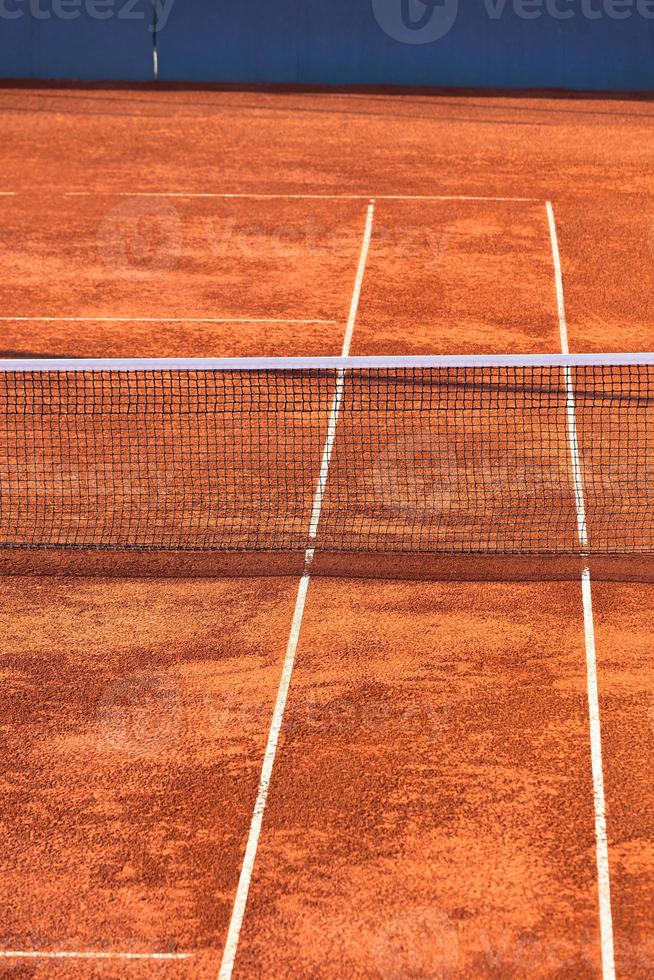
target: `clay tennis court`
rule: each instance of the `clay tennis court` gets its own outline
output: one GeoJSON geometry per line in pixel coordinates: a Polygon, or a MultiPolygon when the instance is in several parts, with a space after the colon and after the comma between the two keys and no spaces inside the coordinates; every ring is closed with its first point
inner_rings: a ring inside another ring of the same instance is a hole
{"type": "MultiPolygon", "coordinates": [[[[3,707],[2,933],[0,975],[8,977],[649,977],[653,970],[654,808],[650,763],[654,740],[654,678],[650,637],[652,589],[641,563],[625,557],[609,567],[474,558],[439,575],[408,557],[390,569],[281,563],[257,568],[243,559],[191,562],[181,557],[14,551],[2,557],[3,707]]],[[[653,111],[648,100],[404,92],[324,92],[7,86],[2,89],[0,355],[2,359],[303,357],[650,352],[654,322],[654,204],[647,149],[653,111]]],[[[320,458],[308,470],[309,499],[320,458]]]]}

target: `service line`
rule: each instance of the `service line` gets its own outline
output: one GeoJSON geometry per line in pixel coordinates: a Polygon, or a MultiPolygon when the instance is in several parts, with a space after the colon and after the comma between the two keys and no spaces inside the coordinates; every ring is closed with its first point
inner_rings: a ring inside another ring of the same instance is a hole
{"type": "Polygon", "coordinates": [[[337,324],[336,320],[312,318],[311,319],[233,317],[227,318],[211,317],[183,317],[93,316],[49,316],[0,316],[0,322],[94,322],[137,323],[194,323],[217,324],[245,323],[254,324],[296,324],[300,325],[319,324],[337,324]]]}
{"type": "MultiPolygon", "coordinates": [[[[268,200],[371,200],[370,194],[344,193],[270,193],[248,192],[237,193],[176,191],[139,192],[101,191],[66,192],[64,196],[71,197],[93,197],[106,196],[144,198],[229,199],[268,200]]],[[[417,202],[489,202],[542,203],[542,199],[527,197],[480,195],[418,195],[396,194],[376,194],[374,200],[417,202]]]]}
{"type": "Polygon", "coordinates": [[[191,959],[193,954],[187,953],[160,953],[126,952],[88,951],[44,951],[0,950],[0,959],[43,959],[54,960],[77,959],[110,960],[133,960],[174,961],[191,959]]]}

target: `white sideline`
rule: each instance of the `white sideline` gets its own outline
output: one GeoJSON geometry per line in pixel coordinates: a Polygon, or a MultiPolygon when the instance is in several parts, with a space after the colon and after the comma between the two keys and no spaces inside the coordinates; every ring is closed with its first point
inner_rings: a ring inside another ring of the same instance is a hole
{"type": "MultiPolygon", "coordinates": [[[[606,822],[606,808],[603,769],[601,728],[590,570],[586,565],[581,577],[584,626],[593,791],[601,948],[603,980],[615,980],[615,962],[610,881],[610,871],[606,822]]],[[[583,552],[587,547],[588,541],[582,470],[578,444],[574,390],[570,365],[563,368],[566,386],[569,443],[577,514],[578,538],[583,552]]],[[[546,205],[555,273],[561,347],[563,355],[569,355],[569,348],[561,263],[556,224],[552,202],[548,201],[546,205]]]]}
{"type": "MultiPolygon", "coordinates": [[[[310,579],[310,567],[315,552],[311,547],[305,551],[305,568],[299,584],[285,658],[263,762],[261,774],[243,861],[218,976],[218,980],[231,980],[252,877],[269,789],[292,676],[310,579]]],[[[320,472],[315,493],[309,530],[310,538],[316,538],[339,415],[344,381],[344,371],[339,370],[323,452],[320,472]]],[[[363,238],[349,315],[342,348],[342,358],[349,356],[372,234],[375,201],[371,201],[368,207],[363,238]]]]}

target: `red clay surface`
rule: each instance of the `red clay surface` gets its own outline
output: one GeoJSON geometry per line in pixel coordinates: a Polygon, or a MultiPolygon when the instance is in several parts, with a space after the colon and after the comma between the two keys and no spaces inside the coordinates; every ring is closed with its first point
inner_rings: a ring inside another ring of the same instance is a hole
{"type": "MultiPolygon", "coordinates": [[[[653,108],[647,101],[438,94],[343,94],[5,88],[0,93],[2,196],[0,317],[89,317],[85,320],[2,320],[2,355],[67,356],[333,354],[341,352],[368,202],[376,197],[373,234],[351,353],[556,352],[560,347],[545,199],[552,199],[558,223],[572,351],[651,348],[654,186],[649,165],[653,108]],[[149,193],[357,195],[360,200],[138,197],[149,193]],[[526,201],[390,201],[384,195],[455,195],[530,199],[526,201]]],[[[581,591],[578,582],[406,582],[354,579],[312,580],[234,973],[238,977],[591,977],[601,975],[591,767],[581,591]]],[[[4,952],[187,953],[178,960],[4,958],[1,977],[217,977],[239,875],[297,590],[297,577],[137,578],[32,575],[1,578],[4,684],[1,867],[4,952]]],[[[647,637],[652,585],[609,582],[593,585],[617,975],[648,978],[654,969],[650,922],[654,892],[654,798],[649,771],[653,736],[654,673],[647,637]]]]}
{"type": "Polygon", "coordinates": [[[237,976],[366,976],[403,977],[551,975],[552,966],[578,977],[597,975],[597,950],[591,786],[585,730],[585,676],[582,635],[568,627],[581,614],[578,589],[568,584],[531,585],[341,582],[316,581],[306,612],[284,742],[251,895],[250,914],[241,942],[237,976]]]}

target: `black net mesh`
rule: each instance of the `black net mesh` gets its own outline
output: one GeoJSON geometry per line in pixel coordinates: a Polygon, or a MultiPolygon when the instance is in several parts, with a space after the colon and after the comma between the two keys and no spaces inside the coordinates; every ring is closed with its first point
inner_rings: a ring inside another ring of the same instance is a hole
{"type": "Polygon", "coordinates": [[[223,551],[297,551],[312,547],[323,551],[467,554],[625,554],[654,552],[654,366],[644,365],[570,367],[519,366],[321,369],[179,370],[0,371],[0,547],[223,551]],[[580,545],[580,508],[586,521],[587,543],[580,545]]]}

